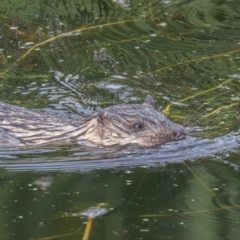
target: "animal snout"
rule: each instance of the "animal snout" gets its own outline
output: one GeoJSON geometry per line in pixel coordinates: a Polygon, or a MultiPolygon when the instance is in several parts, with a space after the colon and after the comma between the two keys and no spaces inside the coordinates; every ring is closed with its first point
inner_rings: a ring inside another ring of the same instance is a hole
{"type": "Polygon", "coordinates": [[[178,127],[174,130],[174,134],[173,134],[175,139],[177,140],[181,139],[186,138],[186,137],[188,134],[187,128],[186,130],[184,127],[183,127],[179,125],[176,126],[178,127]]]}

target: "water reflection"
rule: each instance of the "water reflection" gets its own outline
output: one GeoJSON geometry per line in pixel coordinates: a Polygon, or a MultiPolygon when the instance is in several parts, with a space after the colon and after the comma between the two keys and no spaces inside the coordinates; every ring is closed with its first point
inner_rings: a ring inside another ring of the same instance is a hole
{"type": "MultiPolygon", "coordinates": [[[[235,136],[235,134],[230,134],[223,137],[216,138],[213,140],[206,140],[189,137],[185,140],[169,143],[157,148],[141,148],[137,147],[111,148],[107,149],[89,148],[87,152],[87,147],[74,147],[66,148],[66,152],[61,148],[55,148],[46,149],[42,148],[30,150],[22,150],[13,149],[1,151],[1,157],[0,166],[7,169],[22,170],[29,170],[46,171],[50,170],[67,171],[77,171],[84,172],[93,171],[97,169],[110,169],[133,168],[139,166],[151,167],[154,166],[165,166],[166,163],[171,163],[182,162],[189,159],[194,160],[204,156],[210,156],[217,153],[221,153],[223,154],[234,148],[239,147],[239,136],[235,136]]],[[[238,168],[234,163],[228,163],[238,168]]]]}
{"type": "Polygon", "coordinates": [[[156,106],[176,122],[180,123],[188,122],[187,126],[194,127],[203,130],[183,141],[169,144],[151,149],[133,148],[115,149],[95,149],[84,146],[56,146],[52,148],[26,149],[14,149],[1,146],[0,153],[1,162],[0,187],[1,194],[0,209],[0,235],[2,239],[82,239],[86,231],[87,218],[79,217],[78,213],[104,202],[110,212],[102,217],[94,219],[89,230],[89,239],[230,239],[239,239],[239,68],[239,34],[240,22],[238,1],[202,1],[198,0],[162,1],[123,0],[113,1],[14,1],[2,0],[0,36],[0,96],[3,101],[35,109],[42,109],[85,116],[91,114],[97,106],[106,106],[122,103],[139,103],[149,92],[156,100],[156,106]]]}
{"type": "Polygon", "coordinates": [[[214,156],[211,160],[206,158],[194,163],[186,162],[175,164],[166,164],[160,167],[139,168],[120,170],[115,169],[103,170],[96,170],[91,174],[82,174],[74,172],[47,172],[43,173],[30,171],[26,172],[2,171],[1,177],[2,201],[1,220],[5,237],[13,238],[9,232],[14,232],[19,239],[34,238],[54,238],[81,239],[86,232],[86,224],[90,221],[85,217],[81,217],[78,213],[84,211],[90,207],[94,207],[104,203],[109,212],[101,217],[93,219],[88,233],[91,239],[152,239],[170,237],[179,239],[193,239],[197,234],[208,239],[219,239],[223,235],[235,240],[239,233],[238,226],[239,210],[239,196],[238,171],[227,165],[219,163],[214,156]],[[32,227],[30,229],[23,227],[27,225],[32,227]]]}

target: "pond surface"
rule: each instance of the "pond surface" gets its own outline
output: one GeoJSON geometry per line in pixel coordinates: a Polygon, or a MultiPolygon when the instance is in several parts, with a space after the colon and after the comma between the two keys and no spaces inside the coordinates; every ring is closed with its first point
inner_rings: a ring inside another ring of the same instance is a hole
{"type": "Polygon", "coordinates": [[[2,0],[0,10],[0,101],[33,109],[86,116],[94,112],[97,106],[105,107],[116,104],[142,103],[148,93],[153,96],[157,110],[164,112],[174,122],[196,128],[197,132],[181,141],[166,144],[160,147],[144,148],[135,147],[95,148],[75,145],[22,149],[0,147],[0,239],[32,239],[132,239],[207,239],[238,240],[240,232],[240,199],[239,144],[240,140],[239,123],[240,83],[240,6],[237,0],[219,1],[201,0],[164,0],[160,1],[122,0],[65,1],[55,0],[48,1],[26,0],[16,1],[2,0]],[[82,215],[92,207],[98,208],[99,216],[95,218],[82,215]]]}

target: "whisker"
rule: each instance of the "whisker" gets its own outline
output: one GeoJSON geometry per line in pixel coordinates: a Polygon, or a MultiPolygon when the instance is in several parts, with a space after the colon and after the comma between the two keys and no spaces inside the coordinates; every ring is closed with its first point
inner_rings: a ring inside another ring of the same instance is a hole
{"type": "MultiPolygon", "coordinates": [[[[189,115],[183,123],[183,124],[181,125],[185,127],[189,122],[193,122],[195,116],[195,120],[198,116],[200,116],[207,110],[204,110],[200,112],[197,114],[195,114],[205,106],[203,105],[202,105],[198,107],[193,113],[189,115]]],[[[230,91],[231,90],[227,90],[227,91],[220,93],[216,95],[209,99],[209,101],[214,99],[218,97],[227,93],[232,92],[232,90],[230,91]]]]}

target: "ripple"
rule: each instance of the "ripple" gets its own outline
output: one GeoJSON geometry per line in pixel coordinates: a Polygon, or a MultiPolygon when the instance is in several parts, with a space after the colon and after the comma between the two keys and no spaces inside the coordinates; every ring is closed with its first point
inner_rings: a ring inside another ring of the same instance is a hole
{"type": "MultiPolygon", "coordinates": [[[[194,160],[201,157],[208,156],[231,149],[238,146],[240,140],[240,136],[235,136],[229,133],[229,135],[217,138],[213,140],[204,139],[198,139],[190,137],[184,140],[163,145],[159,148],[145,149],[130,147],[126,149],[121,149],[114,148],[114,152],[112,149],[98,149],[90,148],[88,151],[86,147],[81,147],[74,149],[72,147],[64,152],[63,150],[58,148],[54,149],[42,148],[43,149],[25,150],[20,151],[11,149],[9,152],[6,150],[1,152],[2,159],[1,162],[0,167],[13,170],[30,170],[47,171],[51,170],[68,171],[78,171],[82,172],[95,170],[97,169],[128,168],[144,166],[146,167],[159,166],[163,166],[168,163],[174,163],[181,162],[185,160],[194,160]],[[8,156],[16,156],[12,162],[8,156]],[[7,156],[4,161],[4,155],[7,156]],[[35,156],[38,153],[43,153],[35,156]],[[48,154],[52,152],[54,154],[48,154]],[[32,158],[31,155],[35,155],[32,158]]],[[[232,163],[228,163],[235,168],[239,167],[232,163]]]]}

